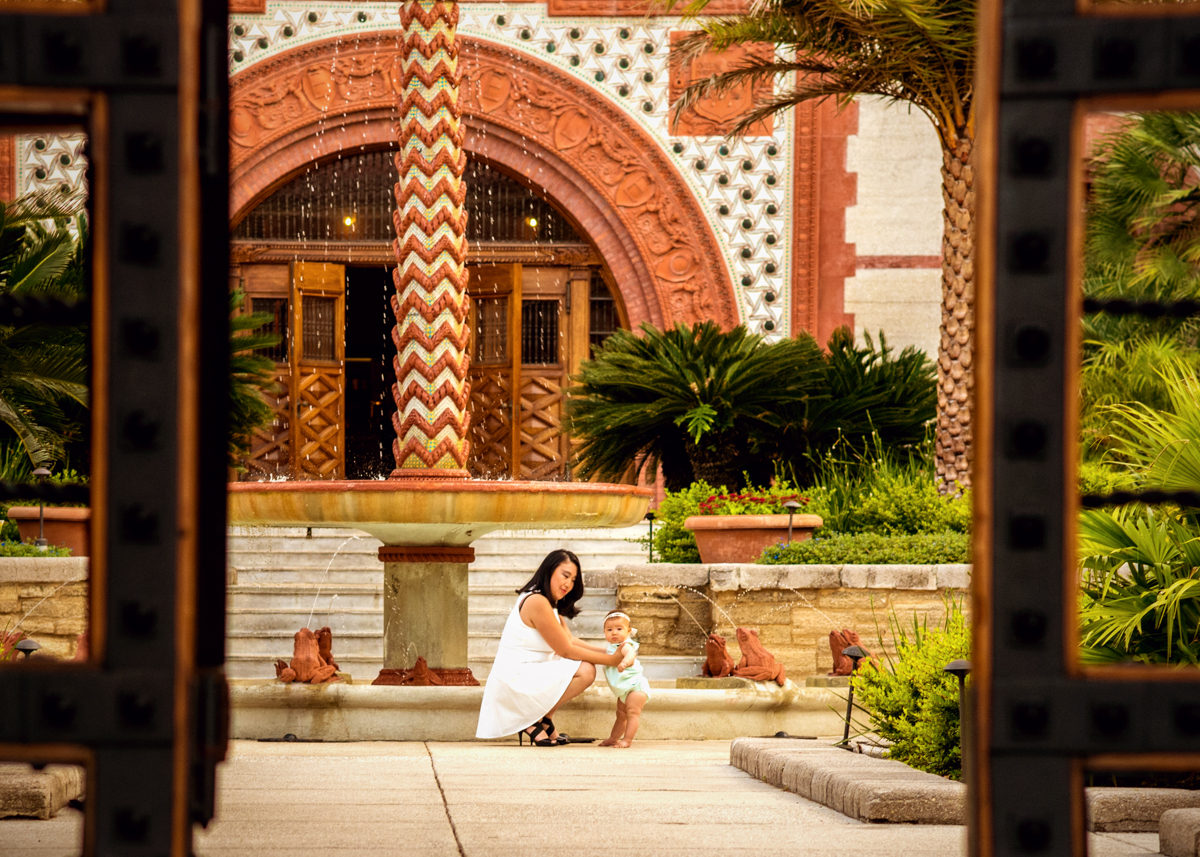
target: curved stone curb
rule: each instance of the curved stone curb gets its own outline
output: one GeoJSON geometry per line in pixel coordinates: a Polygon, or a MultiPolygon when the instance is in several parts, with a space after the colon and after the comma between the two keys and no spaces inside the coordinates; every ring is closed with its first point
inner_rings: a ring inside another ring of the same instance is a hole
{"type": "MultiPolygon", "coordinates": [[[[731,743],[731,764],[770,784],[836,810],[860,821],[941,825],[960,825],[966,821],[966,785],[939,776],[918,771],[900,762],[844,751],[827,740],[738,738],[731,743]]],[[[1160,838],[1168,837],[1179,846],[1169,857],[1200,857],[1200,791],[1165,788],[1090,787],[1085,790],[1087,829],[1094,832],[1160,832],[1160,838]]]]}
{"type": "Polygon", "coordinates": [[[731,743],[731,764],[768,783],[829,807],[860,821],[944,825],[957,825],[965,823],[966,789],[964,785],[935,775],[917,771],[899,762],[867,756],[840,749],[826,741],[801,739],[760,739],[738,738],[731,743]]]}
{"type": "Polygon", "coordinates": [[[1161,816],[1159,822],[1159,833],[1160,853],[1166,857],[1200,857],[1200,808],[1192,808],[1182,809],[1167,809],[1161,816]]]}
{"type": "Polygon", "coordinates": [[[83,796],[85,787],[85,772],[82,766],[56,764],[48,765],[39,771],[24,763],[0,763],[0,818],[11,817],[31,817],[44,820],[54,817],[63,806],[83,796]]]}

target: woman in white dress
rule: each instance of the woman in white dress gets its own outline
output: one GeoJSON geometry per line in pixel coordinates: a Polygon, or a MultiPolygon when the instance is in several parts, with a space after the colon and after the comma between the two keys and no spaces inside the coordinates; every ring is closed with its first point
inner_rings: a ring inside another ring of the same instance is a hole
{"type": "Polygon", "coordinates": [[[492,668],[487,678],[475,737],[487,740],[522,732],[535,746],[551,746],[569,742],[556,732],[551,716],[565,702],[577,696],[596,680],[596,664],[617,666],[621,654],[608,654],[604,647],[582,642],[571,634],[565,620],[576,616],[584,589],[578,557],[569,550],[561,549],[549,553],[531,579],[518,592],[518,599],[504,626],[492,668]]]}

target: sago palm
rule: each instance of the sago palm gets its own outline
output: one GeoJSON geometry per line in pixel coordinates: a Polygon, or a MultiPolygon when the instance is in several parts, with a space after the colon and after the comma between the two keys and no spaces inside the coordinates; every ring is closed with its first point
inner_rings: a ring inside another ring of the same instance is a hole
{"type": "Polygon", "coordinates": [[[770,343],[740,327],[723,333],[712,321],[660,331],[644,324],[640,335],[618,330],[581,368],[567,399],[568,430],[579,442],[575,456],[581,477],[617,478],[661,464],[668,489],[684,488],[694,477],[731,488],[739,485],[757,444],[782,430],[803,408],[819,387],[823,361],[820,348],[809,335],[770,343]]]}
{"type": "Polygon", "coordinates": [[[236,469],[244,468],[243,460],[250,453],[253,434],[270,423],[276,415],[262,395],[275,386],[275,362],[264,355],[262,350],[278,345],[280,338],[276,333],[261,330],[273,317],[266,312],[248,313],[240,312],[246,296],[243,291],[235,290],[229,294],[230,322],[230,404],[227,455],[230,466],[236,469]]]}
{"type": "Polygon", "coordinates": [[[927,439],[929,425],[936,413],[935,368],[923,351],[911,345],[894,354],[882,331],[878,334],[878,347],[867,333],[865,345],[857,345],[850,330],[844,327],[835,330],[828,341],[824,377],[824,396],[814,400],[808,411],[804,437],[796,440],[814,458],[837,446],[840,454],[864,455],[870,452],[892,451],[900,447],[915,448],[927,439]]]}
{"type": "MultiPolygon", "coordinates": [[[[764,118],[807,100],[832,98],[842,105],[859,96],[873,96],[913,106],[931,119],[942,148],[943,225],[941,330],[937,366],[938,379],[937,470],[944,491],[968,485],[972,423],[974,299],[973,176],[975,29],[976,0],[753,0],[745,14],[700,19],[698,32],[684,42],[681,57],[751,43],[770,43],[778,48],[772,58],[749,58],[739,67],[690,85],[676,108],[679,112],[706,95],[748,82],[783,83],[776,93],[741,117],[734,134],[764,118]]],[[[667,0],[667,4],[701,15],[708,0],[667,0]]]]}

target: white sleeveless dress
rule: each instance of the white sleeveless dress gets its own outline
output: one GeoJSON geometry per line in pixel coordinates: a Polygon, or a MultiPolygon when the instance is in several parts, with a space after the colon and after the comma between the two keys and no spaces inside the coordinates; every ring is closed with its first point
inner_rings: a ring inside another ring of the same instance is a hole
{"type": "Polygon", "coordinates": [[[508,617],[502,632],[493,666],[486,680],[476,733],[476,738],[489,739],[512,735],[537,722],[562,697],[581,662],[556,655],[537,630],[524,624],[519,613],[521,605],[529,593],[522,593],[508,617]]]}

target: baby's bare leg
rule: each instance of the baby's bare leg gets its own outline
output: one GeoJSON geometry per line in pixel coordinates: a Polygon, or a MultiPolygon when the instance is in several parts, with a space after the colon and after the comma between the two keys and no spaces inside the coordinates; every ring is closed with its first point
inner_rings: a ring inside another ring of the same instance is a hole
{"type": "Polygon", "coordinates": [[[600,742],[598,746],[616,746],[624,734],[626,729],[627,715],[625,702],[617,701],[615,722],[609,737],[605,740],[600,742]]]}
{"type": "Polygon", "coordinates": [[[640,724],[640,716],[644,705],[649,697],[642,691],[631,691],[626,698],[626,721],[622,738],[616,742],[615,746],[622,747],[630,747],[640,724]]]}

